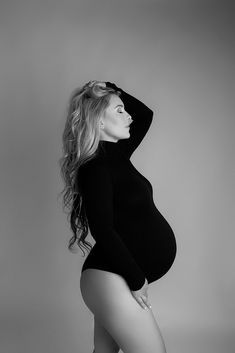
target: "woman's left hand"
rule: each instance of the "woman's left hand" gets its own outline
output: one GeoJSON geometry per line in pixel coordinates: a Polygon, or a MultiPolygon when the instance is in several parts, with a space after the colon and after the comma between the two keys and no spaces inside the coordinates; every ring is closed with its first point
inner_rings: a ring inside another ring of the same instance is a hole
{"type": "Polygon", "coordinates": [[[95,85],[100,85],[98,86],[106,87],[106,83],[101,81],[93,80],[91,81],[90,81],[84,86],[88,86],[91,87],[95,85]]]}

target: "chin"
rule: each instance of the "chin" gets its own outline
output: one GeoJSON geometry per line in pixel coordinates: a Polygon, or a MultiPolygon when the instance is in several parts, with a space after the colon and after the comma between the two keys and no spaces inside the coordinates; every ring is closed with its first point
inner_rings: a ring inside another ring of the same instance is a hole
{"type": "Polygon", "coordinates": [[[126,135],[122,137],[118,138],[121,139],[126,139],[130,138],[130,134],[126,135]]]}
{"type": "Polygon", "coordinates": [[[130,138],[130,134],[128,129],[127,128],[127,132],[126,132],[120,136],[116,138],[119,140],[126,139],[130,138]]]}

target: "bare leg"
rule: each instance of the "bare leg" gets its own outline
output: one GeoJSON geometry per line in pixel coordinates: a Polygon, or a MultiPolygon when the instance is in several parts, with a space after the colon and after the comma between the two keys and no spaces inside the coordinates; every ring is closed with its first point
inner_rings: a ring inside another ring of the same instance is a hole
{"type": "Polygon", "coordinates": [[[151,309],[144,310],[136,301],[133,297],[127,284],[124,278],[115,273],[94,269],[87,269],[82,273],[80,283],[81,293],[85,303],[100,324],[106,330],[102,334],[102,340],[95,340],[95,353],[114,353],[118,352],[118,346],[125,353],[166,353],[165,345],[160,331],[151,309]],[[96,346],[96,342],[100,342],[99,346],[96,346]]]}
{"type": "Polygon", "coordinates": [[[94,319],[94,345],[95,349],[94,353],[100,353],[98,352],[109,353],[118,353],[120,349],[118,345],[109,333],[98,320],[95,316],[94,319]]]}

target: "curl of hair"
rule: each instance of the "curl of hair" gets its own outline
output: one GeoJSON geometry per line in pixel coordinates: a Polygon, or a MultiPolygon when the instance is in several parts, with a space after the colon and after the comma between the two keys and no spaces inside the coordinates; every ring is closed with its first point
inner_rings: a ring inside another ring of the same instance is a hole
{"type": "Polygon", "coordinates": [[[73,90],[69,98],[66,113],[66,120],[62,138],[62,156],[59,160],[60,171],[62,179],[64,183],[64,189],[58,194],[63,196],[63,209],[67,216],[73,235],[69,241],[68,248],[72,253],[75,249],[75,245],[79,246],[85,257],[85,254],[82,248],[83,247],[89,252],[93,246],[85,240],[88,234],[89,227],[82,198],[81,192],[77,186],[76,179],[79,175],[79,168],[85,163],[95,157],[99,145],[100,135],[99,123],[103,113],[108,106],[112,93],[120,96],[121,92],[109,87],[107,87],[98,81],[91,81],[82,87],[79,87],[73,90]]]}

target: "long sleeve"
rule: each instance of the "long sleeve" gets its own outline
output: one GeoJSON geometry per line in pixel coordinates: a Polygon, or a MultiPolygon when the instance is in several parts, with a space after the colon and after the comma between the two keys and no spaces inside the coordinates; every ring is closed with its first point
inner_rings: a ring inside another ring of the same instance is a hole
{"type": "Polygon", "coordinates": [[[93,160],[81,166],[78,176],[79,185],[91,234],[101,249],[102,247],[102,252],[109,263],[125,278],[131,290],[139,290],[144,285],[145,279],[145,275],[135,261],[132,255],[115,229],[114,225],[113,202],[113,188],[111,175],[108,167],[105,161],[101,160],[93,160]]]}
{"type": "Polygon", "coordinates": [[[126,110],[131,116],[133,120],[130,126],[130,137],[127,139],[121,139],[117,142],[119,146],[127,157],[130,158],[134,151],[139,145],[148,131],[153,119],[153,111],[143,103],[120,88],[115,85],[115,84],[110,82],[106,82],[106,86],[112,88],[121,92],[120,98],[123,102],[126,110]]]}

